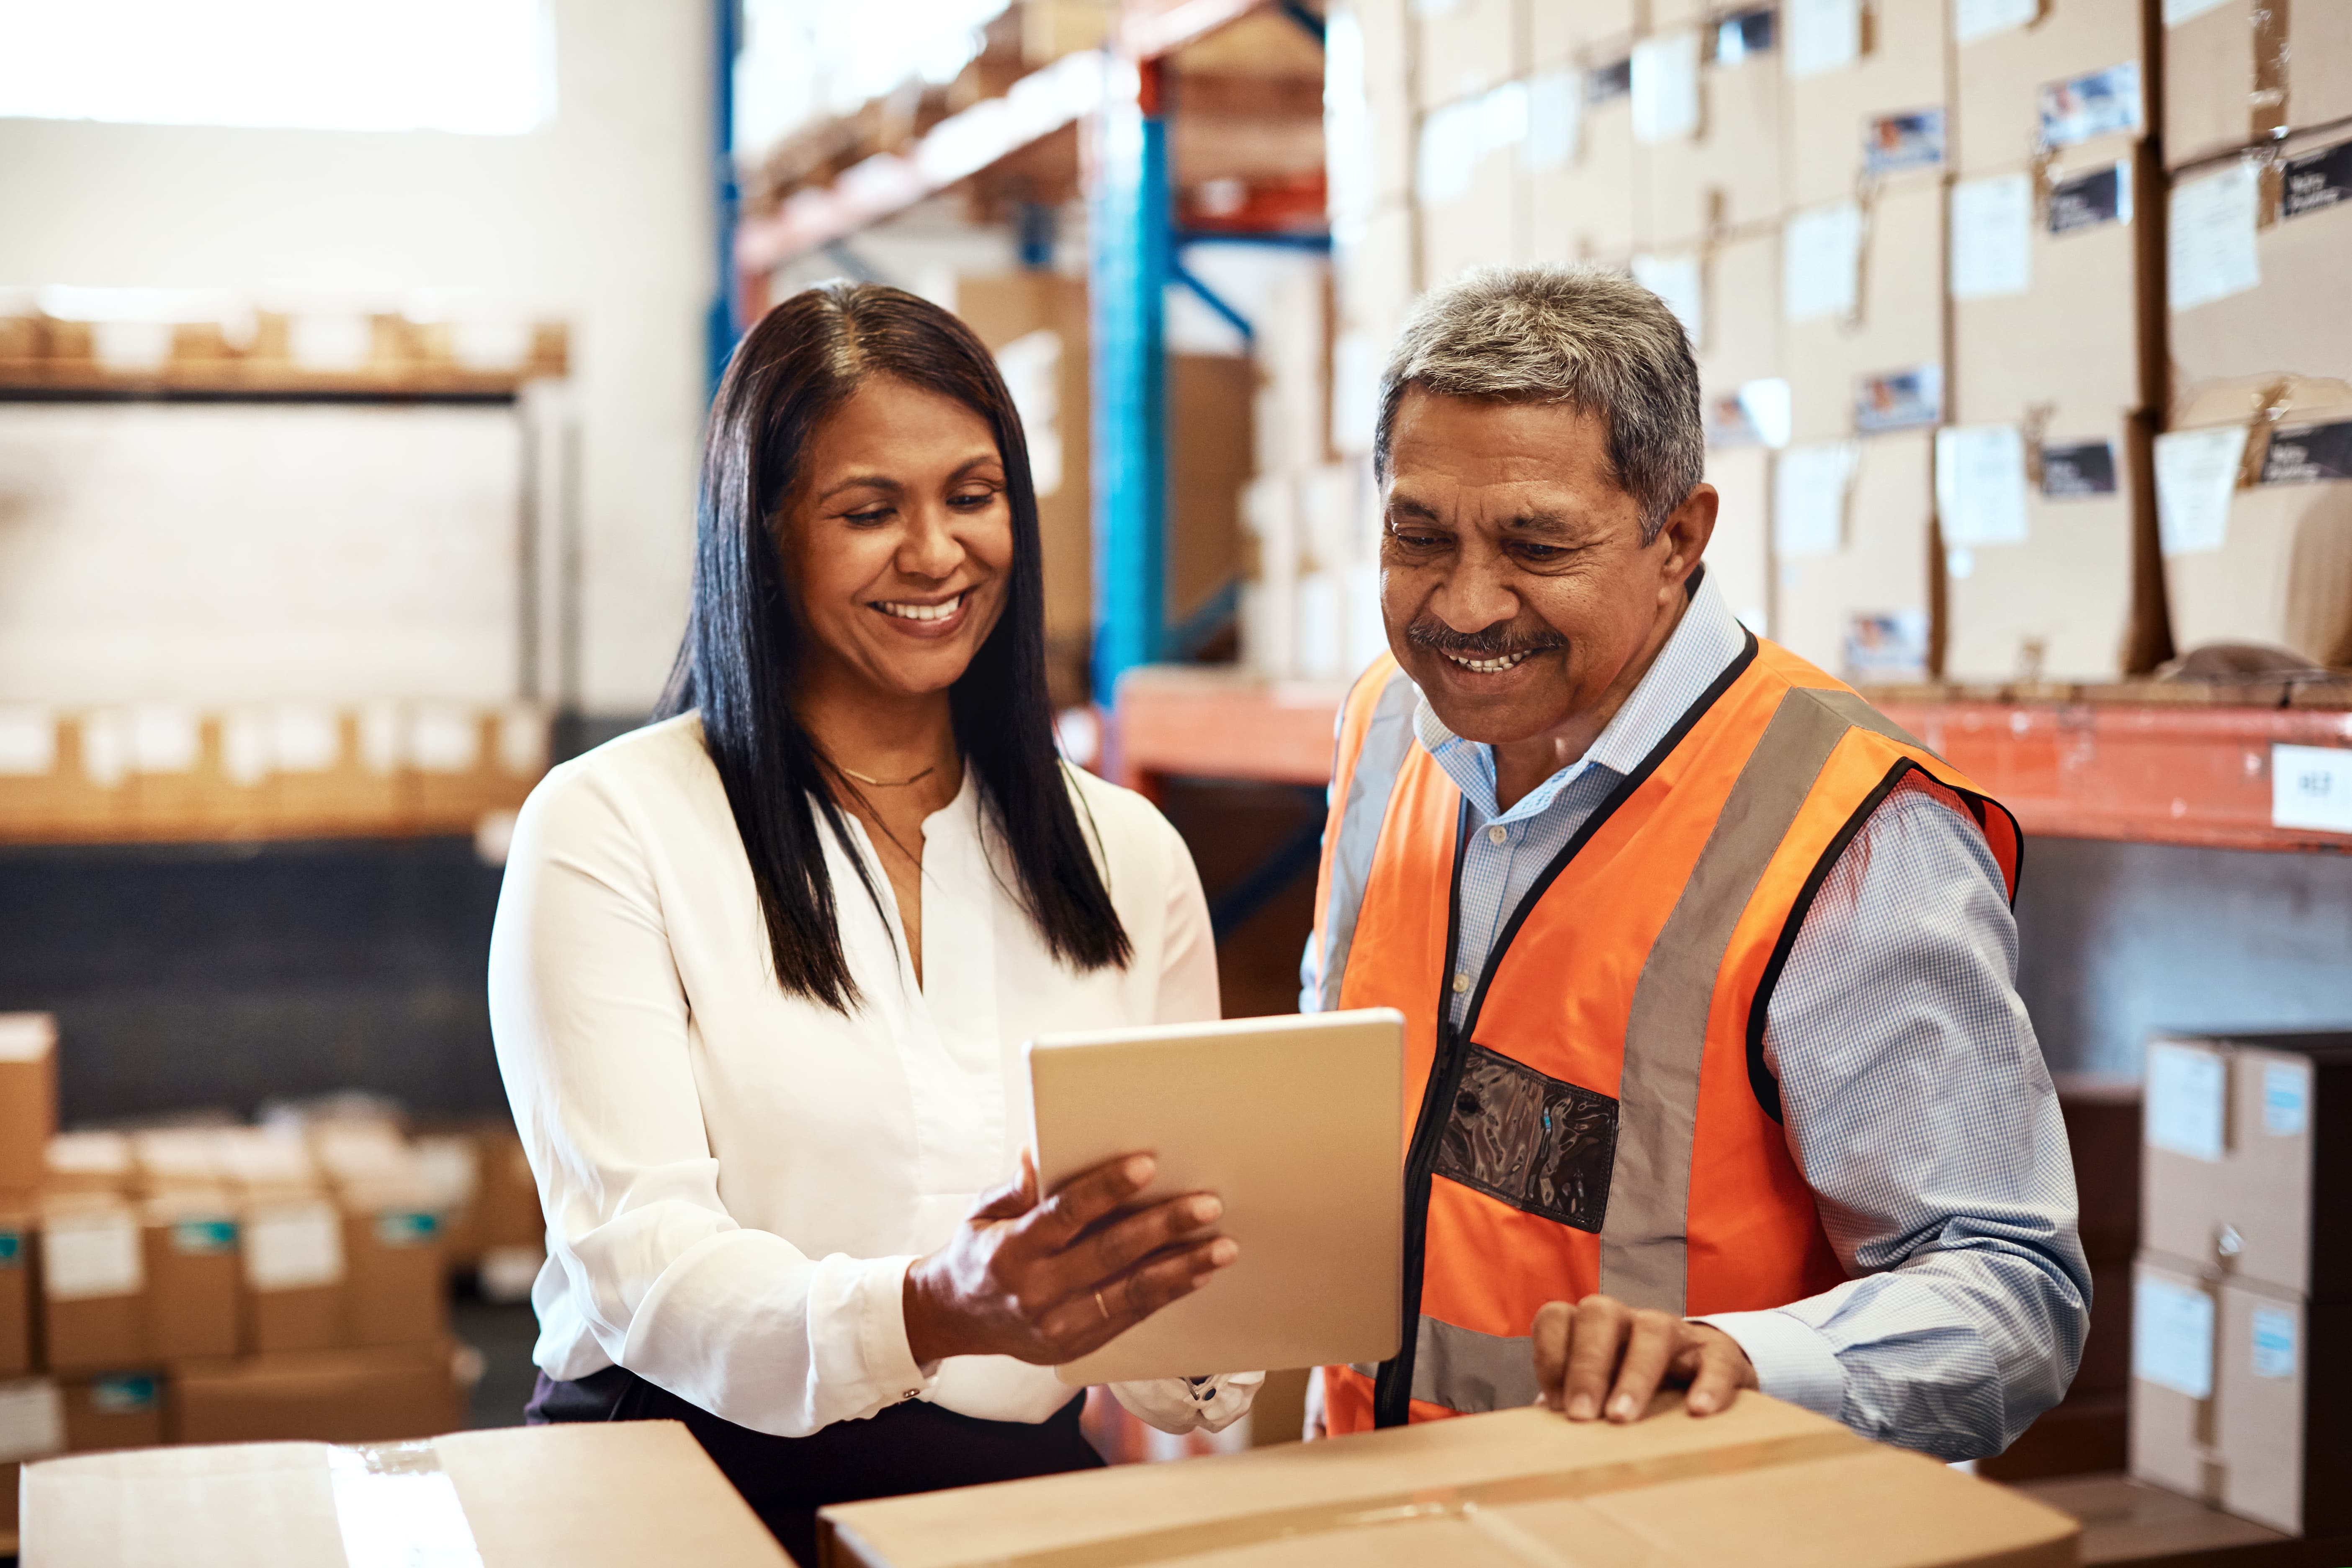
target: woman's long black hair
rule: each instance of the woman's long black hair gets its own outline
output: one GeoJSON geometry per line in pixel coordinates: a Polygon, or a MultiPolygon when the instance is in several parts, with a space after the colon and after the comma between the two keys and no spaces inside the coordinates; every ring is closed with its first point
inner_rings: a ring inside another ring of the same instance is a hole
{"type": "MultiPolygon", "coordinates": [[[[1053,954],[1080,971],[1126,963],[1131,946],[1080,829],[1055,745],[1044,656],[1044,604],[1037,506],[1023,430],[992,354],[960,320],[921,298],[887,286],[836,280],[801,291],[770,310],[736,349],[715,399],[705,439],[690,623],[656,715],[698,710],[706,747],[722,782],[757,887],[781,987],[845,1013],[860,999],[844,952],[819,826],[850,844],[835,792],[843,784],[790,705],[806,635],[784,577],[778,520],[802,481],[801,461],[819,426],[867,378],[882,374],[956,399],[989,423],[1003,462],[1015,545],[1003,614],[950,695],[955,738],[1017,880],[1019,897],[1053,954]]],[[[881,909],[881,895],[859,857],[852,857],[867,896],[881,909]]]]}

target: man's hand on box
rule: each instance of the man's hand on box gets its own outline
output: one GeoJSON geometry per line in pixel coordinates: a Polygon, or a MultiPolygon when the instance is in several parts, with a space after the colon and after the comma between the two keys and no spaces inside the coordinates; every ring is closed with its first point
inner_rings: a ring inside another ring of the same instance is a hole
{"type": "Polygon", "coordinates": [[[1686,1406],[1694,1415],[1706,1415],[1729,1406],[1738,1389],[1759,1386],[1754,1367],[1738,1342],[1719,1329],[1654,1310],[1635,1310],[1611,1297],[1595,1293],[1577,1303],[1551,1302],[1538,1310],[1533,1327],[1535,1368],[1544,1404],[1577,1421],[1605,1417],[1622,1424],[1640,1418],[1661,1386],[1687,1386],[1686,1406]]]}

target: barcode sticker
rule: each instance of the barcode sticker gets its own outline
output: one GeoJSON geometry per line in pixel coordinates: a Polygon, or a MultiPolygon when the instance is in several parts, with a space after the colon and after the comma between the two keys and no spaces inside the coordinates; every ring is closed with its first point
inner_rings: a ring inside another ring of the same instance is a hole
{"type": "Polygon", "coordinates": [[[2308,1069],[2302,1065],[2290,1063],[2265,1064],[2263,1074],[2263,1125],[2265,1135],[2280,1137],[2300,1136],[2308,1126],[2308,1069]]]}
{"type": "Polygon", "coordinates": [[[2284,1309],[2258,1307],[2252,1313],[2252,1364],[2255,1375],[2265,1378],[2290,1378],[2295,1374],[2297,1357],[2297,1326],[2294,1313],[2284,1309]]]}

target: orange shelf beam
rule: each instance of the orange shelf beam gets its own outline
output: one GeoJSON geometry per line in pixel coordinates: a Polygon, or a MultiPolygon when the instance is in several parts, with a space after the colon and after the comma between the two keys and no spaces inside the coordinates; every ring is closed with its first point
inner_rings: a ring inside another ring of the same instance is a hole
{"type": "MultiPolygon", "coordinates": [[[[2074,702],[1889,700],[1880,706],[2014,811],[2028,835],[2265,850],[2352,853],[2352,835],[2272,826],[2271,746],[2276,744],[2352,748],[2352,711],[2074,702]]],[[[1345,684],[1272,681],[1232,671],[1155,667],[1136,671],[1122,684],[1112,726],[1112,775],[1150,795],[1162,777],[1181,775],[1316,784],[1328,781],[1335,719],[1345,684]]]]}

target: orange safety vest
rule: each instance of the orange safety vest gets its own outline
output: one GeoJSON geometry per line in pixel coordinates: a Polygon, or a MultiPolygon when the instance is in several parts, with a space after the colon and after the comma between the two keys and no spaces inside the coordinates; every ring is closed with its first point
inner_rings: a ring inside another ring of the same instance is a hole
{"type": "Polygon", "coordinates": [[[1784,1306],[1845,1279],[1782,1131],[1777,1082],[1762,1059],[1767,1002],[1817,890],[1865,819],[1901,781],[1916,776],[1985,836],[2014,897],[2021,845],[2013,817],[1853,690],[1781,648],[1749,637],[1745,651],[1586,821],[1508,919],[1474,985],[1459,1032],[1447,1026],[1465,802],[1412,731],[1417,689],[1385,657],[1359,680],[1343,710],[1307,980],[1320,1009],[1394,1006],[1406,1016],[1405,1280],[1401,1352],[1381,1365],[1325,1368],[1326,1425],[1334,1435],[1533,1402],[1531,1327],[1540,1306],[1602,1291],[1633,1305],[1690,1315],[1784,1306]]]}

